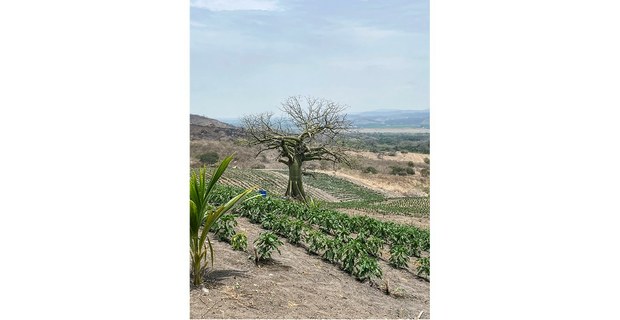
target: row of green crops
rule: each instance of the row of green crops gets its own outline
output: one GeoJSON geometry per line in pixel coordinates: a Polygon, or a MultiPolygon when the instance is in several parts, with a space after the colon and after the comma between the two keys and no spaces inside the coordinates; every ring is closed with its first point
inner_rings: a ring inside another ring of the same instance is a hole
{"type": "Polygon", "coordinates": [[[374,201],[384,200],[384,197],[380,193],[365,187],[356,184],[346,180],[323,173],[314,172],[312,176],[303,176],[303,182],[304,184],[323,190],[339,199],[339,200],[344,202],[349,201],[357,201],[361,200],[374,201]]]}
{"type": "MultiPolygon", "coordinates": [[[[243,188],[247,188],[251,186],[257,186],[261,189],[266,190],[270,194],[284,195],[286,191],[288,183],[288,172],[284,175],[267,170],[245,169],[233,168],[228,170],[224,176],[220,180],[221,184],[233,187],[243,188]]],[[[306,191],[310,197],[324,201],[326,200],[322,195],[315,193],[310,187],[306,191]]]]}
{"type": "Polygon", "coordinates": [[[246,201],[240,207],[251,220],[257,221],[262,220],[262,216],[271,213],[281,213],[307,222],[318,227],[323,232],[336,236],[340,234],[362,234],[372,235],[386,240],[389,245],[403,245],[412,247],[413,256],[419,256],[419,251],[430,251],[430,235],[428,230],[418,228],[414,226],[408,226],[386,221],[382,221],[365,216],[351,216],[334,210],[318,208],[309,208],[300,203],[269,197],[265,198],[257,198],[246,201]]]}
{"type": "MultiPolygon", "coordinates": [[[[285,238],[292,244],[304,243],[307,250],[314,254],[318,254],[330,262],[338,264],[346,271],[361,280],[368,279],[372,277],[380,277],[382,273],[376,260],[380,255],[380,250],[387,244],[390,248],[390,264],[395,267],[402,268],[406,267],[410,257],[417,257],[419,263],[429,255],[430,245],[430,236],[428,230],[419,229],[415,227],[386,222],[364,216],[350,216],[333,210],[314,208],[309,208],[299,203],[268,197],[266,198],[257,198],[244,202],[237,211],[254,223],[260,224],[263,228],[268,229],[285,238]]],[[[428,275],[430,270],[426,271],[418,268],[421,275],[428,275]]]]}
{"type": "Polygon", "coordinates": [[[353,209],[367,212],[376,213],[387,214],[406,215],[418,217],[428,217],[430,213],[430,201],[429,197],[408,197],[404,198],[392,198],[380,201],[367,200],[361,201],[354,201],[335,203],[327,203],[325,207],[333,209],[353,209]]]}

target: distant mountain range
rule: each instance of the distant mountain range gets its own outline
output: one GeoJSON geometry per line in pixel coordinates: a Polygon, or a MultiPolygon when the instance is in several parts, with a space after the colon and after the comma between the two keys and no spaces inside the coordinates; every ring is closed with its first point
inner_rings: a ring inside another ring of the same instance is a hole
{"type": "Polygon", "coordinates": [[[429,128],[430,124],[430,114],[429,110],[397,110],[385,109],[383,110],[377,110],[358,113],[352,113],[348,115],[348,119],[352,121],[354,126],[358,128],[406,128],[429,128]]]}
{"type": "MultiPolygon", "coordinates": [[[[430,110],[408,110],[386,109],[379,109],[376,110],[357,113],[349,113],[347,117],[353,124],[357,128],[430,128],[430,110]]],[[[190,115],[190,123],[195,125],[206,126],[214,126],[220,128],[230,128],[236,126],[240,126],[240,122],[238,118],[220,118],[219,121],[195,115],[190,115]]]]}

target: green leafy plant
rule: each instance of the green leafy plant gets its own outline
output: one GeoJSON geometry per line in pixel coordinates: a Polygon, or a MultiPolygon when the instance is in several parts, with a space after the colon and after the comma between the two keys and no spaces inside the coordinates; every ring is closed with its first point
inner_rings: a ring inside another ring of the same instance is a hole
{"type": "Polygon", "coordinates": [[[297,244],[301,241],[304,236],[304,229],[305,225],[303,221],[299,220],[295,220],[297,221],[291,221],[288,223],[286,236],[290,244],[297,244]]]}
{"type": "Polygon", "coordinates": [[[325,238],[325,242],[324,243],[325,247],[325,251],[323,254],[323,258],[332,263],[337,262],[339,259],[339,255],[338,253],[340,249],[341,243],[342,242],[337,241],[334,239],[325,238]]]}
{"type": "Polygon", "coordinates": [[[320,209],[322,206],[322,202],[321,202],[313,197],[307,197],[306,202],[307,207],[311,209],[320,209]]]}
{"type": "Polygon", "coordinates": [[[430,258],[427,257],[418,259],[418,264],[417,271],[418,275],[425,277],[430,277],[430,258]]]}
{"type": "Polygon", "coordinates": [[[376,258],[368,257],[370,256],[362,255],[359,259],[355,265],[352,273],[358,280],[362,281],[373,278],[382,278],[382,271],[379,266],[376,258]]]}
{"type": "Polygon", "coordinates": [[[396,245],[391,247],[390,252],[390,256],[389,261],[391,265],[397,268],[406,268],[409,260],[409,251],[407,247],[400,245],[396,245]]]}
{"type": "Polygon", "coordinates": [[[207,255],[210,254],[212,265],[214,258],[213,248],[208,237],[208,233],[215,223],[222,215],[228,211],[240,200],[255,189],[247,189],[224,204],[216,207],[208,203],[209,196],[214,186],[226,169],[234,157],[230,156],[225,158],[213,174],[210,179],[207,179],[207,172],[205,167],[197,171],[192,171],[190,178],[190,245],[191,267],[193,278],[193,284],[198,285],[202,284],[204,272],[208,265],[207,255]]]}
{"type": "Polygon", "coordinates": [[[280,255],[281,253],[278,247],[283,244],[275,234],[271,232],[260,233],[259,238],[254,241],[256,248],[256,253],[258,256],[258,260],[265,260],[270,259],[272,254],[273,250],[277,250],[280,255]]]}
{"type": "Polygon", "coordinates": [[[319,251],[324,250],[326,247],[326,238],[320,231],[314,230],[310,230],[307,235],[306,240],[308,243],[308,249],[311,253],[318,254],[319,254],[319,251]]]}
{"type": "Polygon", "coordinates": [[[244,233],[236,233],[231,239],[231,244],[233,249],[239,251],[245,251],[247,248],[247,235],[244,233]]]}
{"type": "Polygon", "coordinates": [[[366,256],[366,251],[365,246],[360,239],[353,239],[347,243],[342,246],[338,252],[338,255],[342,264],[342,268],[346,271],[350,273],[354,274],[354,269],[360,259],[364,256],[366,256]]]}
{"type": "Polygon", "coordinates": [[[373,256],[378,257],[379,257],[384,244],[384,240],[375,236],[372,235],[367,238],[366,237],[364,241],[366,245],[366,249],[367,253],[373,256]]]}
{"type": "Polygon", "coordinates": [[[222,216],[221,215],[220,219],[215,222],[214,227],[214,232],[218,239],[224,241],[229,242],[231,238],[235,233],[234,229],[238,224],[236,220],[234,215],[226,214],[222,216]]]}

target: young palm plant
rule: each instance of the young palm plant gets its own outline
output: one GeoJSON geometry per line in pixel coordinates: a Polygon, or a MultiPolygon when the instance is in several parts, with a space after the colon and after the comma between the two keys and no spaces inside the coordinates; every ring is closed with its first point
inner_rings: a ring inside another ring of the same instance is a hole
{"type": "Polygon", "coordinates": [[[190,244],[191,268],[193,276],[193,284],[198,285],[202,284],[204,272],[208,265],[207,255],[209,252],[211,259],[211,265],[213,265],[214,255],[212,246],[208,236],[208,232],[219,218],[233,207],[238,201],[251,192],[256,188],[250,188],[244,191],[220,206],[214,207],[208,203],[209,196],[214,186],[226,169],[234,157],[230,156],[223,160],[209,180],[207,180],[207,175],[206,168],[202,168],[198,172],[192,171],[190,179],[190,244]]]}

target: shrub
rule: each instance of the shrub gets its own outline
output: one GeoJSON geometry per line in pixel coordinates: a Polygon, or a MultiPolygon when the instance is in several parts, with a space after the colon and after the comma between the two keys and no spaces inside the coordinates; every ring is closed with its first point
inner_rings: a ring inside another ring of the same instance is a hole
{"type": "Polygon", "coordinates": [[[341,265],[344,270],[354,275],[354,269],[361,257],[366,255],[365,247],[360,239],[356,239],[346,243],[342,246],[338,252],[338,255],[341,261],[342,265],[341,265]]]}
{"type": "Polygon", "coordinates": [[[374,277],[378,278],[382,278],[382,271],[378,264],[377,259],[367,256],[362,256],[357,262],[352,273],[358,280],[363,281],[374,277]]]}
{"type": "Polygon", "coordinates": [[[307,242],[308,242],[309,248],[308,248],[311,253],[318,254],[320,250],[324,250],[326,247],[326,238],[323,234],[323,233],[315,230],[311,230],[308,234],[306,238],[307,242]]]}
{"type": "Polygon", "coordinates": [[[425,163],[430,165],[430,159],[426,157],[425,156],[424,161],[425,163]]]}
{"type": "Polygon", "coordinates": [[[410,167],[414,167],[414,162],[412,161],[410,161],[406,164],[410,167]]]}
{"type": "Polygon", "coordinates": [[[340,249],[341,242],[337,241],[334,239],[324,238],[325,240],[324,245],[326,250],[323,254],[323,258],[332,263],[333,263],[339,260],[339,255],[338,253],[340,249]]]}
{"type": "Polygon", "coordinates": [[[215,164],[219,159],[219,155],[215,152],[210,151],[200,155],[199,158],[200,161],[204,164],[215,164]]]}
{"type": "Polygon", "coordinates": [[[283,244],[275,234],[271,232],[260,233],[258,240],[257,238],[254,242],[256,248],[257,260],[266,260],[271,258],[272,253],[274,249],[278,251],[279,255],[281,253],[278,247],[283,244]]]}
{"type": "Polygon", "coordinates": [[[425,277],[429,277],[430,275],[430,259],[428,258],[422,258],[418,259],[418,264],[417,271],[418,275],[425,277]]]}
{"type": "Polygon", "coordinates": [[[402,176],[407,175],[406,169],[402,167],[396,166],[391,166],[390,168],[392,169],[391,174],[396,175],[400,175],[402,176]]]}
{"type": "Polygon", "coordinates": [[[297,221],[290,222],[287,227],[288,231],[287,229],[286,237],[291,244],[297,244],[301,241],[304,236],[303,232],[304,230],[304,222],[300,220],[295,220],[297,221]]]}
{"type": "Polygon", "coordinates": [[[237,223],[235,218],[236,217],[230,214],[224,214],[214,225],[214,232],[218,239],[224,241],[229,242],[231,238],[235,233],[234,227],[236,227],[237,223]]]}
{"type": "Polygon", "coordinates": [[[388,156],[393,156],[391,157],[396,156],[396,152],[392,151],[387,153],[388,156]]]}
{"type": "Polygon", "coordinates": [[[234,250],[241,251],[245,251],[247,248],[247,237],[245,233],[236,233],[231,239],[231,244],[234,250]]]}
{"type": "Polygon", "coordinates": [[[431,174],[430,173],[429,169],[425,169],[427,168],[423,169],[420,172],[420,173],[423,177],[427,177],[431,174]]]}
{"type": "Polygon", "coordinates": [[[391,265],[397,268],[406,268],[409,260],[409,251],[407,247],[400,245],[395,245],[391,247],[390,252],[390,256],[389,261],[391,265]]]}
{"type": "Polygon", "coordinates": [[[414,175],[415,173],[414,169],[410,167],[406,168],[406,173],[409,175],[414,175]]]}
{"type": "Polygon", "coordinates": [[[378,170],[375,168],[371,166],[369,166],[364,169],[363,168],[363,173],[367,173],[376,174],[378,173],[378,170]]]}
{"type": "Polygon", "coordinates": [[[364,240],[366,244],[367,252],[369,254],[376,257],[379,257],[384,244],[384,240],[375,236],[371,235],[371,236],[367,238],[364,240]]]}

